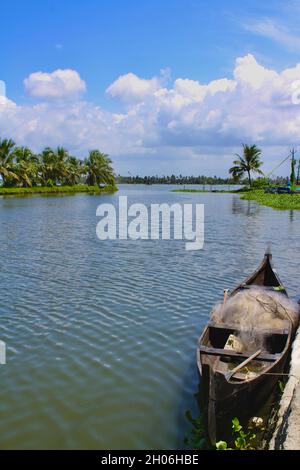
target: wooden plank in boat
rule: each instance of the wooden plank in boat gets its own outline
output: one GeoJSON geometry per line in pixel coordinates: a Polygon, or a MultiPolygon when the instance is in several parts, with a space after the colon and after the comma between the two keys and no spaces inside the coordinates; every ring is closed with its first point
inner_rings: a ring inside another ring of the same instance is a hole
{"type": "MultiPolygon", "coordinates": [[[[221,349],[217,348],[213,348],[201,345],[199,347],[200,352],[204,354],[216,356],[226,356],[234,358],[247,358],[251,356],[251,354],[249,353],[240,353],[230,350],[221,349]]],[[[276,354],[262,353],[258,356],[257,356],[255,360],[257,360],[269,362],[274,362],[280,357],[280,353],[279,355],[276,354]]]]}

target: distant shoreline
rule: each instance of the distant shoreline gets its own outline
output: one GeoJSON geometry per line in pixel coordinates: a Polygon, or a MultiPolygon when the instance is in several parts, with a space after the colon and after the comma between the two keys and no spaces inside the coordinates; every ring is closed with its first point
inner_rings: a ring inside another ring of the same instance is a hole
{"type": "Polygon", "coordinates": [[[208,190],[204,189],[175,189],[171,190],[171,192],[190,193],[238,193],[245,192],[245,189],[241,189],[226,190],[216,189],[212,189],[208,190]]]}
{"type": "Polygon", "coordinates": [[[65,186],[61,186],[43,187],[39,186],[27,188],[23,188],[13,187],[9,188],[0,187],[0,195],[12,195],[16,196],[18,195],[47,194],[60,194],[83,193],[95,193],[99,194],[104,193],[110,193],[118,191],[117,187],[112,185],[108,185],[102,188],[98,186],[90,186],[82,184],[83,185],[65,186]]]}

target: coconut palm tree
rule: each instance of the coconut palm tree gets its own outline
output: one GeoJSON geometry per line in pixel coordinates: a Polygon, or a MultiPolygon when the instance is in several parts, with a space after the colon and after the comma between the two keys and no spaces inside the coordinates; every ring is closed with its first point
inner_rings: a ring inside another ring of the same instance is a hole
{"type": "Polygon", "coordinates": [[[39,171],[42,183],[42,185],[48,185],[53,184],[53,180],[52,179],[54,175],[55,161],[53,153],[53,151],[50,147],[46,147],[41,153],[39,156],[39,171]]]}
{"type": "Polygon", "coordinates": [[[35,186],[39,184],[50,186],[60,184],[75,185],[79,182],[85,180],[87,184],[94,185],[98,185],[102,183],[115,185],[115,175],[112,166],[112,162],[108,156],[98,150],[93,150],[89,152],[89,156],[83,161],[73,156],[70,156],[68,151],[62,147],[53,148],[47,147],[37,156],[29,147],[23,146],[16,146],[13,140],[9,139],[0,139],[0,182],[5,186],[17,186],[26,187],[35,186]]]}
{"type": "Polygon", "coordinates": [[[65,184],[70,185],[76,185],[84,172],[84,167],[83,162],[75,157],[71,156],[67,159],[66,165],[66,169],[67,175],[65,178],[65,184]]]}
{"type": "Polygon", "coordinates": [[[0,139],[0,175],[2,179],[3,186],[7,185],[9,181],[13,179],[18,180],[18,176],[16,174],[14,170],[14,156],[15,142],[11,139],[0,139]]]}
{"type": "Polygon", "coordinates": [[[69,156],[69,152],[63,147],[57,147],[57,148],[54,152],[55,157],[56,161],[56,185],[58,181],[59,182],[61,183],[65,177],[66,178],[68,175],[68,170],[67,168],[69,156]]]}
{"type": "Polygon", "coordinates": [[[235,180],[241,179],[241,176],[247,173],[250,188],[252,184],[251,176],[251,172],[254,172],[258,174],[264,174],[260,168],[263,162],[260,159],[262,151],[255,145],[249,146],[243,143],[243,155],[236,154],[237,158],[233,163],[234,166],[230,168],[229,172],[235,180]]]}
{"type": "Polygon", "coordinates": [[[53,149],[47,146],[40,155],[40,169],[41,177],[43,184],[48,185],[55,185],[61,182],[63,178],[67,177],[67,167],[66,169],[67,160],[69,157],[68,151],[62,147],[57,147],[57,149],[53,149]]]}
{"type": "Polygon", "coordinates": [[[14,155],[16,160],[15,171],[21,184],[21,186],[26,187],[36,186],[39,180],[38,167],[39,159],[38,161],[38,156],[33,153],[29,147],[20,146],[15,148],[14,155]]]}
{"type": "Polygon", "coordinates": [[[115,184],[115,175],[112,167],[112,163],[111,159],[107,155],[103,153],[98,150],[91,150],[88,157],[85,161],[85,165],[87,174],[87,181],[86,181],[88,185],[98,185],[102,183],[107,184],[115,184]]]}

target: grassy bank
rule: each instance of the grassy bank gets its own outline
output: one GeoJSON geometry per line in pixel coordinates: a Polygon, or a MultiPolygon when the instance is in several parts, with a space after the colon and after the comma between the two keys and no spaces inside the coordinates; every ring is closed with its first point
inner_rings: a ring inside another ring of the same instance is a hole
{"type": "Polygon", "coordinates": [[[189,193],[212,193],[210,192],[219,193],[232,193],[241,195],[241,199],[246,200],[254,200],[259,204],[271,207],[275,209],[284,210],[300,210],[300,194],[273,194],[265,193],[264,190],[250,190],[246,188],[240,188],[242,189],[228,190],[211,190],[189,189],[180,189],[172,190],[172,192],[189,193]]]}
{"type": "Polygon", "coordinates": [[[0,187],[0,195],[14,195],[47,194],[55,194],[62,193],[60,194],[81,193],[95,193],[99,194],[104,193],[109,193],[117,191],[117,186],[109,185],[104,188],[100,188],[97,186],[90,186],[82,184],[83,185],[65,186],[42,187],[18,188],[13,187],[11,188],[6,188],[0,187]]]}
{"type": "Polygon", "coordinates": [[[300,194],[265,194],[263,190],[254,190],[243,194],[241,199],[246,200],[254,200],[259,204],[271,207],[275,209],[284,210],[300,210],[300,194]]]}

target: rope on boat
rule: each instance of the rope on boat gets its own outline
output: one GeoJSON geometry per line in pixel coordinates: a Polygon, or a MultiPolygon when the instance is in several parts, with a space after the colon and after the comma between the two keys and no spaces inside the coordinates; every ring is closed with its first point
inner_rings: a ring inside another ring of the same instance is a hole
{"type": "Polygon", "coordinates": [[[280,319],[280,315],[287,318],[293,325],[293,320],[291,316],[285,307],[280,303],[264,292],[263,294],[258,294],[255,298],[256,300],[261,306],[265,311],[271,311],[277,317],[276,313],[280,314],[279,317],[280,319]],[[270,298],[270,302],[263,300],[262,296],[270,298]],[[280,313],[279,309],[279,304],[281,309],[280,313]]]}
{"type": "Polygon", "coordinates": [[[260,376],[261,375],[266,375],[277,376],[281,376],[294,377],[298,382],[300,381],[300,377],[297,376],[293,374],[285,373],[267,373],[261,372],[260,376]]]}

